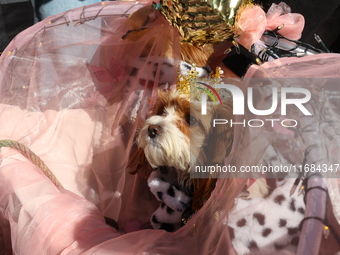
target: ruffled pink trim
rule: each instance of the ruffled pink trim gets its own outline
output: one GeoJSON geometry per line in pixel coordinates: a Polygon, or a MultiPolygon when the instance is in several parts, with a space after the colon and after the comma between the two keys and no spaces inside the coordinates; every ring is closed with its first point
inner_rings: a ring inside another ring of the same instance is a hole
{"type": "Polygon", "coordinates": [[[260,39],[265,30],[274,30],[280,25],[284,24],[284,26],[279,33],[284,36],[290,39],[297,40],[301,37],[305,22],[303,15],[294,13],[290,13],[291,9],[287,4],[282,2],[279,4],[272,4],[266,15],[263,10],[260,6],[254,5],[246,7],[242,12],[240,17],[238,21],[238,29],[240,30],[239,35],[240,33],[239,43],[241,44],[249,50],[252,44],[260,39]]]}

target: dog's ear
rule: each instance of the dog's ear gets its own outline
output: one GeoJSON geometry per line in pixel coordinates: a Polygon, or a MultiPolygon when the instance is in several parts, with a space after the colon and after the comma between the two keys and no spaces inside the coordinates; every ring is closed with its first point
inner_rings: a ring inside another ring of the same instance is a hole
{"type": "MultiPolygon", "coordinates": [[[[232,105],[226,103],[221,106],[215,106],[213,110],[214,111],[213,116],[214,119],[224,119],[228,120],[228,124],[221,124],[214,126],[216,127],[211,126],[211,131],[207,143],[205,150],[207,161],[205,164],[208,166],[214,166],[217,164],[221,166],[224,165],[224,160],[229,154],[231,150],[233,141],[233,129],[229,123],[233,119],[232,110],[232,105]]],[[[193,194],[192,209],[195,211],[199,210],[203,205],[209,198],[211,194],[215,187],[217,179],[210,176],[207,178],[197,178],[193,179],[194,190],[193,194]]]]}
{"type": "Polygon", "coordinates": [[[230,125],[230,121],[233,120],[232,107],[231,103],[224,103],[223,105],[219,105],[214,107],[214,119],[224,119],[229,122],[226,124],[216,124],[215,127],[211,126],[211,135],[209,136],[208,145],[207,157],[210,165],[217,165],[215,164],[224,165],[224,160],[229,154],[231,150],[233,142],[233,138],[234,134],[233,129],[230,125]]]}
{"type": "Polygon", "coordinates": [[[134,152],[132,152],[128,162],[128,168],[130,169],[129,173],[132,174],[140,174],[142,177],[147,178],[148,178],[153,169],[152,168],[148,162],[145,156],[144,151],[142,148],[136,148],[131,150],[134,152]]]}
{"type": "Polygon", "coordinates": [[[198,211],[204,204],[209,198],[211,194],[215,187],[217,179],[215,178],[196,178],[192,180],[192,181],[194,188],[192,203],[192,210],[194,211],[198,211]]]}

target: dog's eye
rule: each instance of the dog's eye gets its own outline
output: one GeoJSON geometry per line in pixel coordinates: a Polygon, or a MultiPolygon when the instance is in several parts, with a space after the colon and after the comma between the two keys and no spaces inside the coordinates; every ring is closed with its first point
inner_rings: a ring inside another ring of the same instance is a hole
{"type": "Polygon", "coordinates": [[[198,123],[196,118],[191,115],[187,115],[186,117],[186,121],[188,124],[192,126],[197,124],[198,123]]]}
{"type": "Polygon", "coordinates": [[[158,109],[157,114],[159,116],[165,116],[166,114],[165,110],[162,106],[162,108],[158,109]]]}

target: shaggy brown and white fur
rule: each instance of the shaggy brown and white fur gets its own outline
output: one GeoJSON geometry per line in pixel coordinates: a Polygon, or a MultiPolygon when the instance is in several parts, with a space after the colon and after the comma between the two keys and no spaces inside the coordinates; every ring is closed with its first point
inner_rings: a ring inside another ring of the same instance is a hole
{"type": "MultiPolygon", "coordinates": [[[[208,108],[207,115],[201,115],[201,105],[198,103],[190,103],[188,96],[182,95],[174,91],[164,92],[160,91],[158,100],[152,110],[151,117],[146,120],[137,137],[137,143],[138,147],[132,156],[129,163],[130,173],[134,174],[138,173],[149,179],[149,186],[151,190],[162,203],[160,209],[165,208],[172,213],[173,209],[180,216],[184,210],[190,208],[192,212],[199,210],[208,199],[216,185],[216,179],[214,175],[202,176],[197,176],[197,178],[191,178],[190,172],[195,166],[224,165],[224,159],[230,152],[233,141],[233,129],[228,125],[217,125],[213,127],[213,119],[232,119],[232,107],[230,102],[219,105],[211,104],[208,108]],[[177,180],[169,182],[169,176],[177,178],[177,180]],[[176,202],[182,206],[171,206],[176,202]],[[170,171],[175,171],[175,174],[168,175],[170,171]]],[[[159,223],[157,219],[153,218],[154,223],[159,223]]]]}

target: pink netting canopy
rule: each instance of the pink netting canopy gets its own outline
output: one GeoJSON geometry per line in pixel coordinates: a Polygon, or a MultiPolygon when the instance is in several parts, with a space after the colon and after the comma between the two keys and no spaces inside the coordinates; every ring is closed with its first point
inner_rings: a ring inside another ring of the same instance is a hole
{"type": "MultiPolygon", "coordinates": [[[[19,34],[6,49],[0,59],[0,138],[19,141],[27,146],[45,162],[65,188],[56,188],[41,170],[14,149],[1,148],[0,183],[0,207],[1,241],[0,254],[217,254],[236,254],[228,230],[228,214],[234,204],[234,200],[244,186],[246,179],[234,179],[233,185],[227,185],[225,179],[219,179],[211,197],[186,225],[174,233],[169,233],[162,230],[143,229],[135,232],[129,232],[131,222],[140,221],[143,228],[147,228],[150,216],[159,205],[147,186],[145,179],[128,173],[127,163],[134,140],[139,117],[145,118],[159,88],[165,88],[175,84],[180,56],[178,34],[156,10],[151,15],[152,21],[143,30],[127,32],[134,29],[134,25],[126,22],[128,15],[146,5],[136,2],[104,2],[72,10],[59,15],[50,17],[19,34]],[[119,232],[105,224],[104,216],[115,219],[123,231],[119,232]]],[[[297,59],[282,59],[257,67],[251,67],[246,76],[260,78],[340,77],[340,57],[335,54],[325,54],[297,59]]],[[[257,162],[271,139],[264,143],[252,138],[255,134],[237,131],[232,152],[226,160],[239,165],[243,164],[242,157],[250,164],[257,162]],[[256,154],[251,154],[255,145],[256,154]]],[[[298,250],[298,254],[318,254],[321,236],[311,236],[303,230],[302,235],[298,250]]],[[[338,179],[326,179],[336,221],[340,219],[338,179]]],[[[332,146],[332,155],[325,160],[333,163],[338,154],[337,141],[332,146]]],[[[281,137],[273,130],[259,134],[264,137],[281,137]]],[[[327,102],[333,108],[332,115],[337,117],[337,103],[327,102]]],[[[314,200],[314,208],[323,203],[325,198],[314,200]]],[[[335,86],[328,86],[323,90],[336,91],[335,86]]],[[[315,88],[313,96],[318,97],[321,92],[315,88]]],[[[328,128],[336,130],[337,125],[328,128]]],[[[318,230],[318,225],[310,228],[318,230]]],[[[322,140],[325,145],[331,144],[322,140]]]]}

